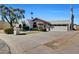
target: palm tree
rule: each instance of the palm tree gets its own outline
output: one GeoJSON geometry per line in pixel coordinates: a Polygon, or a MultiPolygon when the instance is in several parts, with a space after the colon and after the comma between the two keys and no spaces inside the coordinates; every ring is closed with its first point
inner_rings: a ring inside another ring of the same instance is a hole
{"type": "Polygon", "coordinates": [[[74,24],[74,19],[73,8],[71,4],[71,30],[75,29],[73,28],[74,24]]]}
{"type": "Polygon", "coordinates": [[[13,26],[14,21],[15,22],[18,23],[18,20],[26,17],[24,17],[25,10],[21,9],[17,8],[19,9],[15,9],[11,7],[6,7],[5,5],[1,5],[0,8],[0,14],[2,17],[3,22],[5,20],[9,23],[12,28],[13,26]]]}
{"type": "Polygon", "coordinates": [[[33,19],[33,14],[35,13],[31,12],[30,15],[31,13],[31,19],[33,19]]]}
{"type": "Polygon", "coordinates": [[[16,12],[16,18],[19,19],[26,18],[24,16],[25,10],[21,9],[16,9],[17,14],[16,12]]]}

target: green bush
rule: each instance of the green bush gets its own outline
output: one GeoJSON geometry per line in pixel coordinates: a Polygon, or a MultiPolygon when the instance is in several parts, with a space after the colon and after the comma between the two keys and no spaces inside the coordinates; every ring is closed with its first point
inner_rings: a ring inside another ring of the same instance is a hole
{"type": "Polygon", "coordinates": [[[38,28],[32,28],[33,31],[39,31],[38,28]]]}
{"type": "Polygon", "coordinates": [[[42,29],[42,31],[47,32],[46,28],[44,29],[42,29]]]}
{"type": "Polygon", "coordinates": [[[7,34],[13,34],[13,28],[8,28],[4,29],[4,32],[7,34]]]}
{"type": "Polygon", "coordinates": [[[25,26],[27,27],[23,27],[24,32],[25,31],[28,31],[29,30],[29,26],[25,26]]]}
{"type": "Polygon", "coordinates": [[[46,29],[44,29],[32,28],[32,31],[40,31],[47,32],[46,29]]]}
{"type": "Polygon", "coordinates": [[[23,31],[28,31],[29,30],[29,26],[28,26],[25,24],[23,24],[23,31]]]}

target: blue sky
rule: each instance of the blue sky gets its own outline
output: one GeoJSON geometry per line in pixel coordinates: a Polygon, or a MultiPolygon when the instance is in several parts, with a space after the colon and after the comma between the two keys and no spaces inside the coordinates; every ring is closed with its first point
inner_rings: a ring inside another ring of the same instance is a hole
{"type": "MultiPolygon", "coordinates": [[[[33,17],[41,18],[41,19],[49,21],[58,20],[70,20],[70,4],[9,4],[7,5],[6,3],[6,6],[17,8],[21,8],[25,10],[26,11],[25,14],[25,19],[30,19],[31,17],[30,12],[33,12],[34,13],[33,17]]],[[[73,5],[75,18],[74,21],[76,24],[79,24],[79,5],[75,4],[73,5]]]]}

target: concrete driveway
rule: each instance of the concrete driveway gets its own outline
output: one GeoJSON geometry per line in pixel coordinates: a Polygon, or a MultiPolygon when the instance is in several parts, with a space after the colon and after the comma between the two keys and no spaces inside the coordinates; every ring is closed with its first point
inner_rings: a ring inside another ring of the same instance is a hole
{"type": "Polygon", "coordinates": [[[77,45],[79,45],[78,41],[79,43],[78,37],[79,39],[79,32],[72,32],[74,31],[66,32],[54,32],[50,31],[52,32],[43,32],[31,34],[25,35],[14,35],[0,34],[0,39],[6,42],[10,48],[11,53],[16,54],[44,54],[59,53],[79,53],[79,52],[78,49],[79,51],[79,46],[77,45]]]}

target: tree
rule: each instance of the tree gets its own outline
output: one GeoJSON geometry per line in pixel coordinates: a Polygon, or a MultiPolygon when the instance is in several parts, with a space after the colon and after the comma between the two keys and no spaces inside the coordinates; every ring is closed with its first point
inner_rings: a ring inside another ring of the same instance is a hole
{"type": "Polygon", "coordinates": [[[72,4],[70,5],[71,9],[70,7],[71,15],[71,30],[75,29],[73,28],[74,24],[74,16],[73,9],[73,5],[72,4]]]}
{"type": "Polygon", "coordinates": [[[7,21],[10,25],[12,27],[13,27],[13,23],[18,23],[18,20],[26,17],[24,17],[25,10],[17,8],[16,9],[11,7],[8,7],[4,5],[0,5],[0,14],[3,21],[7,21]]]}
{"type": "Polygon", "coordinates": [[[30,15],[31,13],[31,19],[33,19],[33,14],[35,13],[31,12],[30,15]]]}

